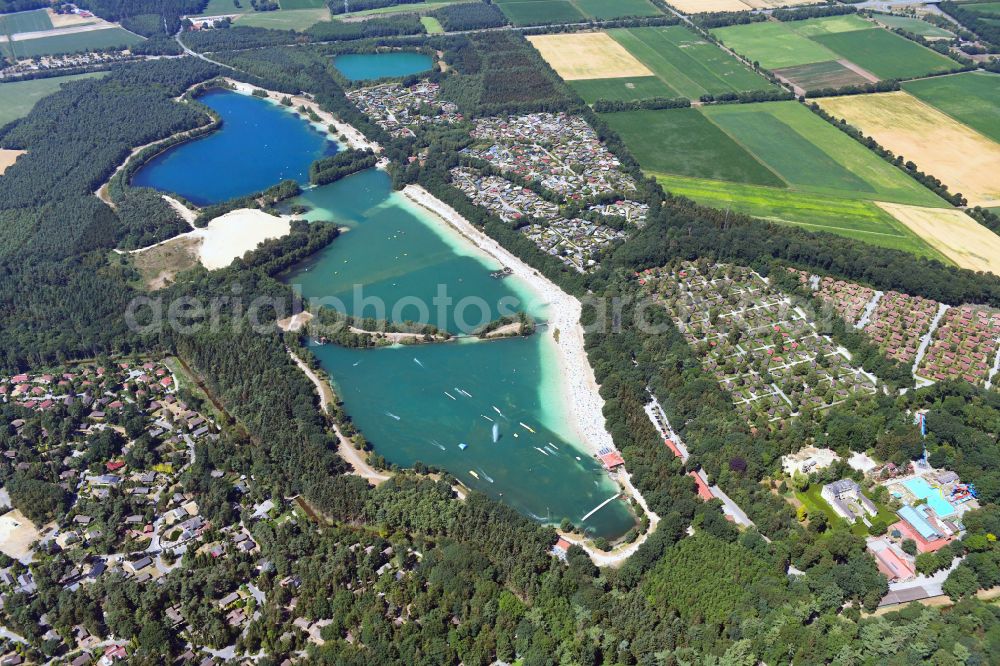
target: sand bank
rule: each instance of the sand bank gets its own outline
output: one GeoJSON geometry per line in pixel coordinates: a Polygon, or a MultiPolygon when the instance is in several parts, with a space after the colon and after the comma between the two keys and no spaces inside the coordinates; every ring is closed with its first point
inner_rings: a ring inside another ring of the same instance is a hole
{"type": "Polygon", "coordinates": [[[243,256],[246,252],[256,249],[259,244],[266,240],[283,237],[289,233],[290,229],[291,216],[274,216],[256,209],[239,209],[214,219],[204,228],[194,230],[188,234],[203,239],[199,248],[199,258],[202,264],[210,270],[229,266],[235,259],[243,256]]]}
{"type": "Polygon", "coordinates": [[[24,562],[31,561],[31,552],[30,545],[40,538],[40,531],[19,510],[15,509],[0,517],[0,552],[14,559],[24,562]]]}

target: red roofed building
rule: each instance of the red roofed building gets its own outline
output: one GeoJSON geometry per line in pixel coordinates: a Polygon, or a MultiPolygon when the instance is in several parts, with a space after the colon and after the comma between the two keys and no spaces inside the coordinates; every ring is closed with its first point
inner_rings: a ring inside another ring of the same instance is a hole
{"type": "Polygon", "coordinates": [[[697,493],[702,500],[707,501],[714,499],[714,497],[709,487],[696,472],[692,471],[688,473],[695,481],[697,488],[697,493]]]}
{"type": "Polygon", "coordinates": [[[673,441],[674,440],[667,438],[669,439],[665,439],[665,444],[672,452],[676,457],[682,457],[682,453],[673,441]]]}
{"type": "Polygon", "coordinates": [[[172,377],[168,376],[162,378],[159,382],[164,388],[169,387],[172,383],[172,377]]]}
{"type": "Polygon", "coordinates": [[[942,548],[953,541],[953,537],[944,538],[940,538],[933,541],[928,541],[923,537],[908,523],[904,519],[888,527],[888,533],[891,534],[896,530],[901,534],[903,539],[912,539],[915,543],[919,553],[934,552],[942,548]]]}
{"type": "Polygon", "coordinates": [[[610,471],[620,466],[624,465],[624,461],[619,451],[608,449],[604,449],[599,452],[599,458],[606,469],[610,471]]]}
{"type": "Polygon", "coordinates": [[[913,565],[898,555],[892,547],[887,547],[877,550],[872,550],[878,569],[891,581],[903,580],[911,578],[915,575],[915,569],[913,565]]]}
{"type": "Polygon", "coordinates": [[[125,462],[121,461],[111,461],[106,464],[106,468],[109,472],[113,472],[125,467],[125,462]]]}

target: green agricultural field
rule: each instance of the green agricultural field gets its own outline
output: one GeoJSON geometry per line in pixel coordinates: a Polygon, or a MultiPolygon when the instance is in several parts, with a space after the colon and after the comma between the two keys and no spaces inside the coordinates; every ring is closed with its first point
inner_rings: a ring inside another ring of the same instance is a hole
{"type": "Polygon", "coordinates": [[[500,9],[515,26],[524,26],[554,23],[570,23],[586,21],[586,17],[569,0],[517,0],[509,2],[496,3],[500,9]]]}
{"type": "Polygon", "coordinates": [[[705,94],[720,94],[732,92],[768,89],[774,87],[765,78],[749,69],[713,44],[709,43],[687,28],[681,26],[610,29],[609,34],[652,71],[679,96],[695,100],[705,94]]]}
{"type": "Polygon", "coordinates": [[[906,82],[903,86],[905,91],[993,139],[1000,142],[1000,75],[981,72],[970,72],[960,74],[906,82]]]}
{"type": "Polygon", "coordinates": [[[126,48],[146,40],[141,37],[120,27],[114,27],[105,29],[39,38],[14,42],[5,44],[3,49],[5,53],[9,53],[12,47],[16,58],[29,58],[38,56],[71,53],[112,48],[126,48]]]}
{"type": "Polygon", "coordinates": [[[420,18],[425,30],[428,34],[442,34],[445,32],[443,27],[437,18],[429,16],[423,16],[420,18]]]}
{"type": "Polygon", "coordinates": [[[63,84],[75,80],[105,76],[106,72],[99,72],[86,74],[4,83],[0,83],[0,127],[16,119],[26,116],[39,100],[59,90],[63,84]]]}
{"type": "Polygon", "coordinates": [[[792,21],[784,23],[790,30],[804,37],[810,38],[820,35],[841,33],[874,28],[872,23],[855,14],[849,14],[796,21],[792,21]]]}
{"type": "Polygon", "coordinates": [[[252,12],[244,14],[235,20],[235,24],[241,26],[274,29],[295,30],[300,31],[305,30],[319,22],[330,20],[331,16],[327,7],[317,9],[280,10],[265,12],[252,12]]]}
{"type": "Polygon", "coordinates": [[[602,118],[616,131],[645,170],[654,173],[668,173],[701,178],[784,187],[783,181],[734,141],[695,108],[652,111],[638,111],[608,114],[602,114],[602,118]]]}
{"type": "Polygon", "coordinates": [[[327,7],[324,0],[279,0],[280,9],[287,10],[318,9],[327,7]]]}
{"type": "Polygon", "coordinates": [[[567,82],[589,105],[600,99],[615,101],[626,101],[656,98],[671,98],[676,96],[676,92],[657,77],[649,76],[634,77],[603,79],[578,80],[567,82]]]}
{"type": "Polygon", "coordinates": [[[875,29],[815,36],[814,40],[870,72],[883,79],[900,78],[911,78],[949,71],[958,67],[958,63],[945,56],[900,36],[882,29],[875,29]]]}
{"type": "Polygon", "coordinates": [[[900,29],[929,39],[944,38],[950,38],[954,36],[952,32],[934,25],[923,20],[913,17],[900,16],[884,14],[875,14],[874,18],[880,23],[890,28],[900,29]]]}
{"type": "Polygon", "coordinates": [[[786,23],[769,21],[742,25],[737,25],[714,29],[712,33],[729,48],[768,69],[790,67],[805,64],[836,60],[842,57],[814,41],[791,30],[786,23]]]}
{"type": "Polygon", "coordinates": [[[792,224],[813,231],[827,232],[864,241],[878,246],[910,252],[914,255],[937,259],[947,264],[953,263],[903,226],[890,215],[870,201],[853,200],[789,190],[655,173],[653,174],[664,189],[676,195],[684,196],[705,205],[721,209],[727,209],[780,223],[792,224]]]}
{"type": "Polygon", "coordinates": [[[742,146],[794,188],[858,199],[873,199],[933,207],[945,205],[937,196],[798,103],[790,101],[755,104],[729,105],[703,107],[704,114],[742,146]]]}
{"type": "Polygon", "coordinates": [[[209,0],[205,8],[200,15],[207,16],[213,16],[227,14],[235,14],[253,11],[249,0],[239,0],[240,7],[237,7],[234,0],[209,0]]]}
{"type": "Polygon", "coordinates": [[[0,15],[0,34],[4,35],[48,30],[52,29],[53,25],[47,12],[43,9],[28,11],[0,15]]]}
{"type": "Polygon", "coordinates": [[[647,0],[572,0],[573,4],[588,17],[600,20],[612,19],[629,16],[658,16],[662,13],[647,0]]]}

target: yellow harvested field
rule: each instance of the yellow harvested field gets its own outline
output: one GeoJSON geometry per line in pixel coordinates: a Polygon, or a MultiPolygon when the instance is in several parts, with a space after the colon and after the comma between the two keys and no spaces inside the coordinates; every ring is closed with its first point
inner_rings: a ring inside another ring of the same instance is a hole
{"type": "Polygon", "coordinates": [[[14,164],[18,157],[26,152],[22,150],[0,149],[0,175],[2,175],[6,170],[8,168],[14,164]]]}
{"type": "Polygon", "coordinates": [[[712,12],[735,11],[747,11],[753,9],[768,9],[809,4],[815,4],[817,0],[667,0],[668,4],[683,13],[690,14],[712,12]]]}
{"type": "Polygon", "coordinates": [[[573,33],[531,36],[527,38],[543,57],[564,80],[602,79],[647,76],[654,76],[652,72],[605,32],[573,33]]]}
{"type": "Polygon", "coordinates": [[[1000,236],[985,227],[960,210],[939,208],[927,208],[896,203],[876,202],[876,204],[960,267],[976,271],[988,271],[1000,276],[1000,236]]]}
{"type": "Polygon", "coordinates": [[[964,194],[970,206],[1000,207],[1000,144],[903,91],[878,94],[823,98],[817,101],[824,110],[838,118],[843,118],[895,154],[915,163],[919,169],[938,178],[948,186],[951,192],[964,194]]]}

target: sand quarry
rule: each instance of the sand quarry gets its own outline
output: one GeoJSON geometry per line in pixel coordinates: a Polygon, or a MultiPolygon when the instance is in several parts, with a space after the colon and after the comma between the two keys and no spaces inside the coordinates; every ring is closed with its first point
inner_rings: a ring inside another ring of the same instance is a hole
{"type": "Polygon", "coordinates": [[[654,76],[653,72],[639,61],[620,44],[603,31],[592,33],[572,33],[530,36],[527,38],[543,57],[564,80],[578,80],[654,76]]]}
{"type": "Polygon", "coordinates": [[[1000,237],[960,210],[927,208],[895,203],[875,202],[878,206],[885,210],[934,248],[956,263],[960,267],[976,271],[988,271],[1000,276],[1000,237]]]}
{"type": "Polygon", "coordinates": [[[876,94],[826,98],[817,100],[822,108],[837,118],[842,118],[895,154],[915,163],[919,169],[938,178],[948,186],[951,192],[964,194],[970,206],[1000,207],[1000,144],[903,91],[876,94]]]}

